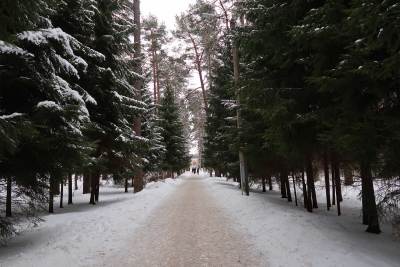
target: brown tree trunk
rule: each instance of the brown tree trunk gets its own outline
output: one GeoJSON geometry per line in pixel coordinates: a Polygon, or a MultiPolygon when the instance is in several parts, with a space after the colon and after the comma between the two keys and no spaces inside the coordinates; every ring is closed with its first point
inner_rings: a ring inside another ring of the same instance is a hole
{"type": "Polygon", "coordinates": [[[50,175],[49,184],[49,210],[48,208],[49,213],[54,213],[54,183],[54,179],[53,175],[50,175]]]}
{"type": "Polygon", "coordinates": [[[328,156],[326,152],[324,152],[323,158],[325,182],[326,199],[327,205],[327,210],[329,211],[331,206],[330,193],[329,167],[328,156]]]}
{"type": "Polygon", "coordinates": [[[283,179],[283,175],[284,174],[280,173],[280,178],[279,176],[280,184],[281,194],[281,198],[287,198],[286,182],[284,178],[283,179]]]}
{"type": "Polygon", "coordinates": [[[125,178],[125,193],[128,193],[128,178],[125,178]]]}
{"type": "Polygon", "coordinates": [[[11,204],[12,198],[12,178],[8,176],[6,179],[7,187],[6,192],[7,190],[6,197],[6,217],[11,217],[12,215],[12,208],[11,204]]]}
{"type": "Polygon", "coordinates": [[[288,200],[288,202],[292,202],[292,198],[291,193],[289,179],[288,174],[286,170],[285,169],[282,173],[281,179],[283,179],[285,184],[286,193],[288,200]]]}
{"type": "Polygon", "coordinates": [[[312,194],[313,196],[313,178],[314,180],[313,173],[313,168],[311,158],[308,158],[307,160],[306,167],[307,185],[307,210],[311,213],[314,206],[313,199],[312,194]]]}
{"type": "Polygon", "coordinates": [[[60,208],[63,208],[63,204],[64,188],[64,181],[61,181],[60,186],[60,208]]]}
{"type": "Polygon", "coordinates": [[[68,205],[73,204],[73,203],[72,199],[73,201],[72,194],[73,190],[72,186],[73,188],[72,182],[73,184],[72,178],[72,174],[70,174],[72,173],[68,174],[68,205]]]}
{"type": "Polygon", "coordinates": [[[266,192],[266,178],[264,177],[263,176],[261,180],[262,182],[262,192],[266,192]]]}
{"type": "MultiPolygon", "coordinates": [[[[135,65],[134,71],[140,75],[143,73],[142,67],[141,42],[141,19],[140,0],[133,0],[133,10],[134,22],[135,26],[133,35],[134,39],[134,49],[135,53],[134,56],[137,61],[135,65]]],[[[144,187],[143,175],[143,171],[140,167],[134,178],[134,193],[142,191],[144,187]]],[[[143,86],[143,79],[136,79],[134,85],[137,91],[137,95],[136,100],[141,101],[142,97],[141,94],[141,90],[143,86]]],[[[134,122],[133,129],[138,137],[142,135],[141,129],[142,127],[141,119],[139,115],[134,122]]]]}
{"type": "Polygon", "coordinates": [[[339,164],[337,160],[334,156],[332,160],[333,162],[332,168],[334,169],[335,192],[336,192],[337,199],[337,203],[336,203],[338,215],[339,217],[341,214],[341,208],[340,201],[339,197],[341,193],[340,192],[341,185],[340,178],[340,171],[339,164]]]}
{"type": "Polygon", "coordinates": [[[99,189],[100,179],[101,175],[97,173],[96,172],[95,180],[96,184],[95,185],[95,201],[98,202],[99,200],[99,189]]]}
{"type": "Polygon", "coordinates": [[[336,205],[336,190],[335,175],[335,171],[333,161],[331,158],[331,171],[332,187],[332,206],[335,205],[336,205]]]}
{"type": "Polygon", "coordinates": [[[92,174],[94,173],[92,173],[88,174],[88,175],[90,183],[90,201],[89,203],[93,205],[97,204],[95,202],[95,192],[96,182],[95,175],[92,174]]]}
{"type": "Polygon", "coordinates": [[[296,181],[294,172],[292,172],[293,187],[294,191],[295,201],[295,205],[298,206],[297,194],[296,187],[296,181]]]}
{"type": "Polygon", "coordinates": [[[363,203],[366,207],[363,206],[363,218],[366,217],[368,225],[366,231],[371,233],[375,233],[377,234],[381,232],[380,228],[376,202],[374,190],[373,180],[372,176],[371,169],[369,162],[361,162],[361,179],[365,181],[362,184],[362,198],[365,199],[363,203]]]}
{"type": "Polygon", "coordinates": [[[269,191],[272,191],[273,190],[272,177],[269,173],[268,175],[268,181],[269,187],[269,191]]]}
{"type": "Polygon", "coordinates": [[[75,177],[74,181],[75,179],[75,190],[78,190],[78,175],[77,174],[74,175],[75,177]]]}
{"type": "Polygon", "coordinates": [[[308,194],[306,186],[305,178],[305,174],[303,169],[302,172],[302,177],[301,175],[302,180],[302,184],[303,198],[303,204],[306,209],[310,212],[312,212],[312,207],[310,210],[311,205],[309,205],[308,194]]]}
{"type": "Polygon", "coordinates": [[[189,32],[189,37],[192,43],[193,48],[195,52],[195,62],[197,71],[199,76],[200,84],[202,91],[203,101],[206,112],[208,107],[206,91],[203,75],[202,70],[202,55],[201,55],[197,44],[191,34],[189,32]]]}
{"type": "Polygon", "coordinates": [[[86,194],[91,192],[91,188],[90,190],[91,184],[90,173],[85,173],[83,176],[83,185],[82,190],[83,188],[83,194],[86,194]]]}

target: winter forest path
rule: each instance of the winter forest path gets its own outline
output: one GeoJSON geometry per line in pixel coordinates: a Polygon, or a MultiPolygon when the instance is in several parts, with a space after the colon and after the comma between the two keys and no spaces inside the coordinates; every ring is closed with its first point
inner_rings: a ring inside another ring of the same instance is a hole
{"type": "Polygon", "coordinates": [[[142,227],[136,231],[131,242],[132,246],[127,248],[128,252],[121,252],[120,256],[112,257],[112,262],[103,262],[104,266],[231,266],[261,266],[250,250],[243,237],[229,226],[231,222],[224,215],[222,210],[209,192],[204,180],[198,176],[190,176],[150,215],[142,227]]]}

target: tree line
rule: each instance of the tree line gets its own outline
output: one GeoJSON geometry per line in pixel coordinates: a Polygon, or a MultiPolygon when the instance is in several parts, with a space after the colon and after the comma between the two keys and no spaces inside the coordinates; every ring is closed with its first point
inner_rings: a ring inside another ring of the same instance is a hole
{"type": "Polygon", "coordinates": [[[30,217],[46,206],[49,212],[54,212],[54,195],[60,194],[60,208],[63,204],[63,187],[65,182],[68,186],[68,204],[72,204],[72,193],[77,177],[83,177],[83,193],[90,193],[90,204],[95,204],[99,199],[99,182],[102,177],[112,177],[115,182],[124,184],[127,192],[128,182],[132,178],[135,192],[141,191],[147,179],[172,177],[189,165],[188,146],[184,133],[184,127],[174,89],[176,85],[171,83],[163,85],[164,94],[154,99],[147,87],[150,75],[145,67],[146,54],[142,52],[141,33],[140,1],[118,0],[66,0],[62,1],[44,0],[33,1],[5,0],[0,3],[0,188],[1,209],[0,230],[3,236],[13,234],[15,219],[24,216],[30,217]]]}
{"type": "MultiPolygon", "coordinates": [[[[362,223],[367,225],[367,232],[380,233],[380,215],[385,215],[395,222],[399,223],[400,125],[399,77],[400,57],[400,6],[397,1],[341,1],[319,0],[312,1],[245,0],[241,1],[197,1],[219,10],[218,45],[215,49],[214,69],[211,73],[208,98],[204,160],[204,165],[218,176],[222,174],[240,180],[240,171],[238,151],[242,150],[245,157],[245,180],[261,181],[265,192],[267,185],[272,191],[274,180],[278,182],[282,197],[292,201],[293,190],[302,192],[304,207],[310,212],[319,207],[315,185],[321,171],[326,194],[326,201],[328,211],[334,204],[340,216],[343,184],[353,184],[353,175],[361,184],[362,223]],[[375,180],[383,182],[384,192],[377,200],[375,180]],[[239,79],[235,81],[235,71],[239,71],[239,79]],[[233,54],[237,48],[237,63],[233,54]]],[[[248,181],[242,189],[249,193],[248,181]]]]}

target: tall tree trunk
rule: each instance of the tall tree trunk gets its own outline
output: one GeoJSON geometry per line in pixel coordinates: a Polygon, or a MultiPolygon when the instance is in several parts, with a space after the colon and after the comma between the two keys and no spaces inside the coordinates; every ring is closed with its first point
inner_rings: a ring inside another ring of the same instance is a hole
{"type": "Polygon", "coordinates": [[[54,178],[52,174],[51,173],[49,180],[49,205],[48,209],[49,213],[54,213],[54,182],[54,178]]]}
{"type": "MultiPolygon", "coordinates": [[[[237,102],[237,104],[240,108],[240,91],[239,87],[240,73],[240,69],[239,54],[238,45],[234,40],[232,43],[232,55],[234,75],[234,80],[237,102]]],[[[240,175],[241,184],[242,191],[243,189],[248,197],[250,188],[249,188],[247,167],[245,155],[243,150],[242,143],[239,146],[239,159],[240,175]]],[[[237,128],[240,136],[241,122],[241,109],[237,107],[237,128]]],[[[232,19],[231,24],[231,28],[234,29],[236,28],[235,21],[236,20],[232,19]]],[[[241,139],[239,135],[239,140],[241,139]]]]}
{"type": "Polygon", "coordinates": [[[77,174],[74,175],[75,177],[74,181],[75,179],[75,190],[78,190],[78,175],[77,174]]]}
{"type": "Polygon", "coordinates": [[[361,162],[361,179],[365,181],[362,184],[362,197],[365,198],[365,202],[366,208],[363,207],[363,217],[365,216],[367,218],[368,224],[366,231],[372,233],[377,233],[377,234],[381,232],[380,228],[376,202],[373,181],[372,174],[370,164],[369,162],[361,162]]]}
{"type": "Polygon", "coordinates": [[[263,176],[261,180],[262,182],[262,192],[266,192],[266,178],[263,176]]]}
{"type": "MultiPolygon", "coordinates": [[[[143,70],[142,70],[141,37],[141,17],[140,0],[133,0],[133,10],[134,22],[135,26],[133,35],[134,39],[134,49],[135,53],[134,56],[136,61],[135,67],[133,71],[142,76],[143,70]]],[[[134,193],[142,191],[144,187],[143,171],[140,167],[134,177],[134,193]]],[[[142,135],[142,125],[140,115],[135,120],[133,129],[138,137],[142,135]]],[[[141,91],[143,84],[143,79],[136,79],[134,85],[137,91],[137,95],[136,100],[140,101],[142,100],[141,91]]]]}
{"type": "Polygon", "coordinates": [[[311,205],[309,205],[308,194],[306,186],[305,177],[304,169],[303,168],[301,177],[302,181],[302,185],[303,197],[303,204],[306,209],[310,212],[312,212],[312,207],[310,210],[311,205]]]}
{"type": "Polygon", "coordinates": [[[286,170],[285,170],[281,172],[283,173],[282,174],[281,179],[283,179],[285,184],[286,193],[288,200],[288,202],[292,202],[292,198],[291,193],[289,179],[288,174],[286,170]]]}
{"type": "Polygon", "coordinates": [[[96,172],[95,183],[96,181],[95,188],[95,201],[98,202],[99,200],[99,187],[101,174],[97,173],[96,172]]]}
{"type": "Polygon", "coordinates": [[[331,158],[331,170],[332,186],[332,206],[336,204],[336,193],[335,172],[333,161],[331,158]]]}
{"type": "Polygon", "coordinates": [[[60,186],[60,208],[63,208],[63,204],[64,188],[64,181],[61,181],[60,186]]]}
{"type": "Polygon", "coordinates": [[[125,181],[125,193],[128,193],[128,179],[126,176],[125,181]]]}
{"type": "Polygon", "coordinates": [[[12,198],[12,179],[9,175],[6,179],[7,187],[6,192],[7,190],[6,197],[6,217],[11,217],[12,215],[12,208],[11,204],[12,198]]]}
{"type": "Polygon", "coordinates": [[[89,203],[93,205],[97,204],[95,202],[95,191],[96,183],[95,179],[96,180],[93,174],[94,173],[89,173],[88,175],[90,183],[90,201],[89,203]]]}
{"type": "Polygon", "coordinates": [[[286,182],[284,178],[283,179],[283,175],[284,174],[280,173],[280,178],[279,176],[280,184],[281,194],[281,198],[287,198],[286,182]]]}
{"type": "Polygon", "coordinates": [[[325,182],[326,199],[327,205],[327,210],[329,211],[331,206],[330,193],[329,167],[328,156],[326,152],[324,152],[323,158],[325,182]]]}
{"type": "Polygon", "coordinates": [[[334,157],[335,179],[336,193],[337,202],[342,202],[343,200],[341,186],[340,168],[340,164],[338,159],[336,155],[334,155],[334,157]]]}
{"type": "Polygon", "coordinates": [[[191,41],[195,54],[195,59],[196,69],[198,73],[199,77],[200,84],[202,91],[203,101],[205,109],[207,112],[208,106],[207,99],[207,95],[204,81],[202,67],[202,53],[200,53],[198,46],[192,35],[189,32],[189,37],[191,41]]]}
{"type": "Polygon", "coordinates": [[[337,203],[336,203],[338,215],[339,217],[341,214],[341,206],[339,197],[341,193],[340,192],[341,185],[340,178],[340,172],[339,163],[336,157],[334,155],[332,161],[333,162],[332,167],[334,170],[335,191],[336,193],[337,199],[337,203]]]}
{"type": "Polygon", "coordinates": [[[292,172],[293,187],[294,191],[295,201],[295,205],[298,206],[297,194],[296,187],[296,181],[294,172],[292,172]]]}
{"type": "Polygon", "coordinates": [[[154,38],[154,34],[152,30],[151,31],[151,38],[152,46],[153,46],[151,50],[152,56],[152,62],[153,80],[154,98],[154,104],[159,104],[159,99],[157,95],[157,75],[156,60],[157,62],[156,55],[156,46],[154,38]]]}
{"type": "Polygon", "coordinates": [[[91,192],[91,188],[90,190],[91,184],[91,174],[89,173],[84,173],[83,178],[83,184],[82,188],[83,190],[83,194],[86,194],[91,192]]]}
{"type": "Polygon", "coordinates": [[[269,187],[269,191],[272,191],[273,190],[272,177],[269,173],[268,175],[268,181],[269,187]]]}
{"type": "Polygon", "coordinates": [[[313,206],[312,190],[313,184],[313,168],[311,158],[308,158],[307,161],[306,166],[307,184],[307,210],[310,212],[312,212],[313,206]]]}
{"type": "Polygon", "coordinates": [[[73,190],[72,186],[73,187],[72,175],[70,172],[68,175],[68,205],[73,204],[73,200],[72,195],[73,190]]]}

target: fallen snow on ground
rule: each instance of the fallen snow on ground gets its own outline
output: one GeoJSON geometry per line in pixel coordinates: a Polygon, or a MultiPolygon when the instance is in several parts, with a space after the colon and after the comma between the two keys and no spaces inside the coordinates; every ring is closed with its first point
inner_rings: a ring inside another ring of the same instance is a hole
{"type": "MultiPolygon", "coordinates": [[[[35,228],[22,233],[11,241],[5,246],[0,248],[0,267],[25,266],[39,266],[43,267],[50,266],[94,266],[100,261],[126,246],[138,227],[142,226],[148,216],[162,201],[168,195],[181,183],[181,179],[166,179],[164,182],[150,182],[142,192],[135,194],[131,192],[125,194],[123,188],[106,185],[102,186],[99,197],[99,203],[94,206],[88,204],[90,195],[82,195],[81,188],[74,192],[74,205],[64,203],[65,209],[56,208],[54,214],[45,216],[45,222],[35,228]]],[[[64,192],[66,201],[69,193],[64,192]]]]}
{"type": "MultiPolygon", "coordinates": [[[[203,177],[208,180],[210,189],[219,204],[231,218],[237,230],[247,235],[247,239],[255,245],[267,262],[266,266],[363,266],[400,266],[400,243],[392,240],[389,227],[383,226],[383,233],[379,235],[364,233],[365,226],[361,224],[359,200],[355,198],[357,190],[344,187],[344,200],[342,207],[342,216],[338,217],[335,210],[325,211],[326,203],[320,203],[321,208],[312,213],[308,213],[301,207],[296,207],[294,203],[288,203],[286,199],[282,199],[279,192],[275,191],[263,193],[259,190],[253,190],[249,197],[242,195],[235,182],[227,182],[225,178],[208,178],[204,173],[203,177]]],[[[320,192],[320,200],[322,200],[322,192],[320,192]]]]}

